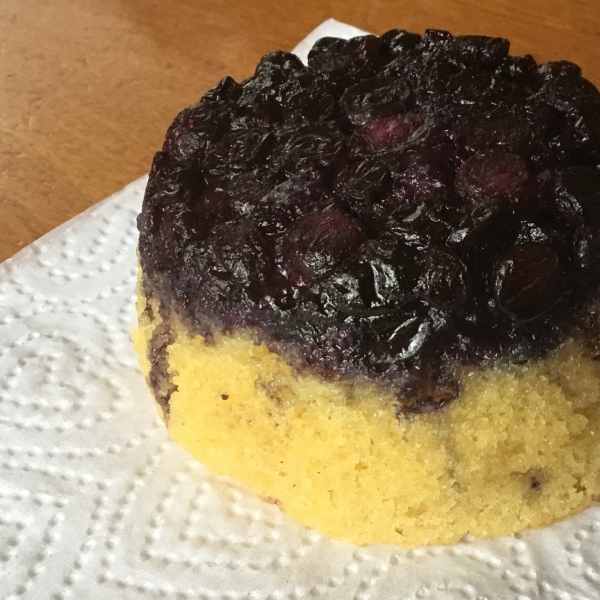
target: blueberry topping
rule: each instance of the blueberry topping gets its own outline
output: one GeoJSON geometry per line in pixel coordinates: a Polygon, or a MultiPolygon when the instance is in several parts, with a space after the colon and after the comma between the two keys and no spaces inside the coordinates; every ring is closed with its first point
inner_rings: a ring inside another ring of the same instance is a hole
{"type": "Polygon", "coordinates": [[[290,280],[297,283],[312,281],[330,271],[333,267],[355,251],[366,238],[364,230],[359,221],[347,213],[337,208],[329,208],[324,210],[312,212],[303,218],[284,236],[282,246],[282,265],[290,280]]]}
{"type": "Polygon", "coordinates": [[[163,148],[155,155],[139,222],[139,252],[146,292],[174,309],[189,327],[204,334],[246,326],[259,332],[261,340],[324,376],[354,374],[375,377],[396,391],[400,415],[437,410],[460,394],[453,373],[457,366],[501,358],[536,359],[554,348],[586,321],[583,315],[598,298],[600,263],[600,94],[575,65],[564,61],[538,65],[531,56],[510,57],[507,39],[457,35],[430,29],[422,36],[395,28],[380,37],[324,38],[314,44],[306,66],[292,54],[274,51],[261,59],[253,76],[240,83],[226,76],[196,104],[180,112],[167,132],[163,148]]]}
{"type": "Polygon", "coordinates": [[[477,154],[464,161],[458,171],[456,181],[457,189],[465,201],[475,205],[484,204],[496,198],[515,204],[525,204],[531,192],[531,176],[526,164],[520,157],[514,154],[494,152],[484,154],[477,154]]]}
{"type": "Polygon", "coordinates": [[[493,286],[495,297],[500,307],[515,318],[525,320],[535,318],[550,308],[558,299],[563,269],[557,256],[546,244],[531,242],[514,246],[502,254],[495,265],[493,286]]]}
{"type": "Polygon", "coordinates": [[[359,130],[361,135],[368,141],[373,150],[383,150],[399,146],[406,145],[415,140],[425,129],[423,118],[417,113],[408,112],[389,116],[384,116],[374,117],[366,120],[359,130]]]}
{"type": "Polygon", "coordinates": [[[347,89],[343,94],[340,100],[340,105],[344,114],[353,125],[360,125],[376,117],[395,115],[404,110],[409,105],[410,91],[407,87],[403,89],[398,83],[390,81],[385,78],[371,78],[360,82],[347,89]]]}
{"type": "Polygon", "coordinates": [[[425,296],[433,306],[444,309],[451,309],[457,307],[467,299],[468,295],[467,270],[466,266],[454,251],[447,247],[431,246],[425,251],[423,261],[424,265],[422,281],[425,296]]]}

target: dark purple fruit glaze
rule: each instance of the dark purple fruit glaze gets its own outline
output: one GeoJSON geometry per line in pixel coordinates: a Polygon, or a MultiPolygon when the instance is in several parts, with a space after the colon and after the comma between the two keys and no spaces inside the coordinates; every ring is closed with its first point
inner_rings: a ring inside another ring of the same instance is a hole
{"type": "Polygon", "coordinates": [[[154,158],[141,215],[139,249],[146,293],[158,299],[166,313],[171,306],[191,329],[209,337],[212,331],[252,327],[269,346],[322,375],[366,375],[394,388],[401,412],[421,412],[436,409],[460,394],[453,373],[457,365],[502,358],[521,361],[541,357],[592,318],[586,312],[597,297],[600,262],[600,94],[574,64],[563,61],[538,65],[531,56],[510,57],[508,40],[429,30],[422,36],[395,29],[379,37],[367,36],[346,40],[325,37],[314,44],[306,67],[293,55],[278,51],[262,58],[253,77],[239,83],[226,76],[195,105],[182,111],[168,130],[163,149],[154,158]]]}

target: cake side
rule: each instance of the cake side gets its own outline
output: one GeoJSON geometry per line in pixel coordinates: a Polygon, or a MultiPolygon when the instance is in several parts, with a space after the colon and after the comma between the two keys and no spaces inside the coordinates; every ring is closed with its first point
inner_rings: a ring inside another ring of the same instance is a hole
{"type": "Polygon", "coordinates": [[[578,512],[598,499],[600,465],[596,450],[600,397],[600,169],[600,93],[571,62],[537,64],[531,56],[509,57],[507,40],[429,30],[422,36],[395,29],[381,36],[318,40],[306,65],[283,51],[264,56],[252,77],[240,83],[227,77],[175,119],[153,163],[138,225],[141,274],[137,347],[157,404],[174,439],[214,471],[235,477],[303,523],[335,537],[361,544],[383,541],[407,545],[450,543],[469,533],[483,538],[543,526],[578,512]]]}
{"type": "MultiPolygon", "coordinates": [[[[173,316],[174,341],[168,348],[169,375],[178,389],[171,395],[169,414],[163,414],[171,437],[215,473],[230,475],[301,523],[341,540],[358,544],[389,543],[408,546],[454,543],[466,534],[484,538],[547,525],[570,516],[600,500],[600,456],[597,451],[597,438],[600,433],[600,364],[575,342],[568,342],[542,360],[519,366],[506,364],[486,369],[465,370],[458,375],[463,391],[460,399],[440,412],[399,419],[394,393],[370,381],[348,378],[329,380],[295,368],[255,339],[250,330],[220,335],[208,341],[192,334],[173,316]]],[[[145,298],[140,296],[138,343],[144,349],[155,325],[144,312],[145,298]]],[[[147,376],[151,365],[147,359],[143,364],[147,376]]]]}

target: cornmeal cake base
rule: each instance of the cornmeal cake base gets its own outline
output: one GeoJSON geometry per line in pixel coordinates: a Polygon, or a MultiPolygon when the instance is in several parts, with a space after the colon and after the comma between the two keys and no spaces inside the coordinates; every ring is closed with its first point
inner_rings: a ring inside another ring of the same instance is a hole
{"type": "MultiPolygon", "coordinates": [[[[455,543],[467,534],[482,538],[546,526],[576,513],[600,500],[600,396],[600,363],[589,359],[576,342],[567,342],[543,360],[527,365],[508,365],[462,372],[459,377],[464,389],[461,399],[440,413],[397,419],[394,397],[375,384],[357,380],[326,380],[297,370],[262,344],[257,344],[249,331],[215,337],[208,343],[202,336],[191,336],[179,321],[169,323],[175,339],[168,349],[168,372],[177,390],[172,393],[166,426],[173,439],[215,473],[234,477],[299,522],[334,538],[358,544],[385,543],[408,546],[455,543]]],[[[149,375],[148,345],[154,329],[161,322],[157,306],[149,318],[145,299],[141,294],[138,303],[140,326],[135,339],[144,374],[149,375]]]]}

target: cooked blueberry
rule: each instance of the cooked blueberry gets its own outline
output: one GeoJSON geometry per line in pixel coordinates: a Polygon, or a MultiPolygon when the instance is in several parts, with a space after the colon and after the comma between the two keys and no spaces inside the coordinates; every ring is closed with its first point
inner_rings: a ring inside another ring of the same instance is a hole
{"type": "Polygon", "coordinates": [[[362,265],[364,275],[362,288],[362,295],[369,309],[368,314],[373,315],[386,313],[395,311],[409,301],[416,299],[417,294],[416,283],[420,274],[420,268],[416,259],[417,252],[410,248],[400,233],[396,231],[382,235],[379,240],[368,240],[352,258],[354,262],[362,265]]]}
{"type": "Polygon", "coordinates": [[[531,242],[515,246],[506,251],[498,260],[495,266],[493,284],[494,294],[499,305],[505,311],[519,319],[531,319],[543,313],[555,303],[558,299],[563,268],[558,258],[548,245],[531,242]]]}
{"type": "Polygon", "coordinates": [[[301,122],[306,121],[313,122],[324,121],[330,118],[336,109],[336,102],[331,85],[326,78],[314,79],[303,78],[291,80],[289,87],[281,87],[282,103],[282,112],[284,120],[291,122],[301,122]]]}
{"type": "Polygon", "coordinates": [[[370,270],[369,277],[369,285],[364,289],[371,293],[365,296],[369,301],[369,308],[374,309],[387,308],[394,309],[413,294],[413,289],[410,283],[410,274],[403,261],[399,266],[393,257],[383,252],[377,252],[377,246],[374,251],[370,252],[365,258],[365,265],[370,270]]]}
{"type": "Polygon", "coordinates": [[[415,356],[425,345],[431,336],[433,327],[425,309],[422,305],[415,303],[414,307],[407,307],[402,311],[393,315],[387,315],[370,322],[371,348],[377,356],[387,355],[391,356],[397,361],[405,361],[415,356]]]}
{"type": "Polygon", "coordinates": [[[510,93],[510,89],[509,82],[505,82],[499,81],[490,71],[483,71],[473,74],[467,71],[464,71],[452,77],[449,82],[449,90],[458,104],[462,106],[473,107],[486,100],[488,96],[492,95],[501,97],[510,93]],[[502,90],[498,89],[505,83],[502,90]]]}
{"type": "Polygon", "coordinates": [[[206,158],[204,162],[205,169],[212,175],[225,177],[229,174],[250,170],[265,164],[268,160],[275,141],[274,135],[270,132],[262,129],[254,129],[250,130],[237,130],[225,135],[206,158]]]}
{"type": "Polygon", "coordinates": [[[256,67],[255,75],[263,75],[267,74],[273,76],[283,76],[283,72],[296,71],[303,71],[305,67],[300,59],[296,55],[281,51],[277,51],[263,56],[256,67]]]}
{"type": "Polygon", "coordinates": [[[382,35],[381,38],[387,44],[390,49],[391,53],[396,55],[400,54],[404,51],[414,48],[421,41],[421,36],[417,34],[408,32],[400,29],[395,29],[387,32],[382,35]]]}
{"type": "Polygon", "coordinates": [[[199,199],[196,211],[203,215],[206,220],[211,223],[221,223],[232,219],[234,215],[230,199],[227,193],[223,187],[217,184],[211,184],[204,189],[199,199]]]}
{"type": "Polygon", "coordinates": [[[344,316],[368,314],[373,296],[372,281],[368,267],[364,262],[351,258],[343,263],[329,275],[324,278],[319,284],[317,290],[319,304],[323,313],[332,318],[336,317],[340,314],[344,316]]]}
{"type": "Polygon", "coordinates": [[[308,66],[316,70],[325,70],[336,54],[344,44],[345,40],[341,38],[329,37],[323,37],[315,42],[308,54],[308,66]]]}
{"type": "Polygon", "coordinates": [[[340,49],[340,54],[358,59],[375,59],[379,53],[382,47],[382,43],[381,38],[373,35],[356,36],[346,41],[346,42],[340,49]]]}
{"type": "Polygon", "coordinates": [[[594,228],[600,228],[600,170],[596,168],[574,166],[559,173],[556,181],[555,192],[556,201],[561,211],[567,215],[588,224],[594,228]]]}
{"type": "Polygon", "coordinates": [[[365,232],[359,221],[340,209],[329,208],[321,211],[316,211],[302,218],[293,229],[286,233],[282,246],[282,264],[292,280],[308,282],[323,275],[358,248],[366,238],[365,232]]]}
{"type": "Polygon", "coordinates": [[[550,82],[563,77],[579,79],[581,72],[581,68],[577,65],[569,61],[552,61],[538,66],[538,71],[544,82],[550,82]]]}
{"type": "Polygon", "coordinates": [[[349,177],[346,188],[346,193],[356,199],[366,202],[372,202],[391,188],[391,176],[389,171],[385,164],[371,159],[366,159],[355,166],[354,172],[349,177]]]}
{"type": "Polygon", "coordinates": [[[183,260],[190,270],[194,277],[193,285],[200,285],[208,287],[203,292],[214,293],[216,301],[228,306],[238,303],[247,303],[249,299],[255,300],[254,295],[264,282],[271,267],[271,258],[268,246],[256,228],[248,221],[225,223],[214,227],[209,237],[198,244],[190,245],[184,253],[183,260]]]}
{"type": "Polygon", "coordinates": [[[397,209],[404,215],[410,214],[415,208],[423,203],[429,204],[434,201],[443,199],[452,182],[452,167],[445,158],[440,150],[439,156],[417,151],[412,153],[407,157],[405,167],[399,169],[394,179],[394,200],[398,205],[397,209]]]}
{"type": "Polygon", "coordinates": [[[352,86],[345,91],[340,100],[341,107],[350,122],[354,125],[360,125],[375,117],[396,114],[406,109],[409,101],[410,91],[407,87],[398,82],[394,82],[384,78],[372,78],[360,82],[352,86]]]}
{"type": "Polygon", "coordinates": [[[457,35],[429,29],[424,36],[393,29],[380,37],[369,35],[350,39],[322,38],[308,54],[308,67],[290,53],[274,52],[262,57],[253,76],[240,83],[226,76],[197,103],[181,112],[168,130],[162,151],[155,155],[139,222],[139,253],[146,291],[166,303],[173,303],[182,319],[204,335],[220,329],[250,328],[278,349],[287,348],[303,365],[325,374],[355,374],[380,377],[397,392],[399,415],[437,410],[460,393],[453,375],[456,365],[493,359],[522,360],[538,358],[559,345],[583,320],[581,315],[599,298],[600,266],[600,94],[575,65],[564,61],[538,65],[531,56],[510,57],[507,39],[457,35]]]}
{"type": "Polygon", "coordinates": [[[488,68],[498,67],[508,55],[510,45],[508,40],[501,38],[494,38],[483,36],[477,36],[470,35],[466,36],[457,36],[456,43],[459,59],[468,66],[488,68]]]}
{"type": "Polygon", "coordinates": [[[515,101],[508,111],[505,105],[494,110],[482,120],[476,123],[468,123],[464,138],[466,150],[477,152],[485,152],[492,149],[521,156],[528,156],[530,163],[537,172],[562,163],[571,151],[571,146],[564,141],[563,120],[559,113],[544,104],[515,101]]]}
{"type": "Polygon", "coordinates": [[[392,181],[390,172],[385,163],[367,158],[349,164],[347,168],[338,175],[336,186],[336,190],[341,202],[356,216],[368,222],[372,209],[372,205],[391,189],[392,181]]]}
{"type": "Polygon", "coordinates": [[[228,76],[226,76],[203,96],[201,103],[213,105],[225,105],[230,102],[235,101],[241,92],[241,86],[235,80],[228,76]]]}
{"type": "Polygon", "coordinates": [[[498,67],[495,72],[500,76],[510,79],[515,82],[521,91],[523,96],[534,94],[542,83],[538,73],[536,61],[532,55],[522,55],[514,57],[507,57],[498,67]]]}
{"type": "Polygon", "coordinates": [[[327,373],[334,370],[342,374],[353,371],[353,363],[359,355],[358,333],[356,329],[343,323],[333,323],[329,322],[311,330],[312,335],[304,335],[302,341],[302,347],[307,347],[308,351],[304,355],[305,363],[310,367],[315,367],[318,371],[327,373]]]}
{"type": "Polygon", "coordinates": [[[331,134],[328,132],[316,132],[314,133],[304,133],[297,137],[291,139],[284,150],[285,154],[285,168],[288,173],[301,172],[314,165],[322,167],[330,165],[341,151],[345,142],[339,135],[331,134]]]}
{"type": "Polygon", "coordinates": [[[195,105],[181,112],[176,118],[167,132],[163,148],[174,160],[191,162],[196,159],[202,160],[208,151],[227,129],[228,125],[228,118],[219,109],[213,110],[199,105],[195,105]]]}
{"type": "Polygon", "coordinates": [[[281,120],[282,114],[279,93],[279,82],[283,80],[280,73],[264,72],[258,74],[242,83],[242,92],[233,107],[232,128],[238,130],[254,127],[269,127],[281,120]]]}
{"type": "Polygon", "coordinates": [[[504,243],[510,243],[511,238],[515,236],[518,229],[518,224],[501,201],[495,200],[486,204],[475,206],[465,214],[457,225],[452,230],[447,239],[448,244],[454,247],[461,248],[465,251],[469,250],[476,254],[480,253],[491,245],[496,249],[504,243]]]}
{"type": "Polygon", "coordinates": [[[458,170],[456,181],[456,188],[466,201],[474,205],[484,204],[494,199],[504,200],[516,206],[526,205],[531,194],[532,178],[526,163],[519,157],[513,154],[496,152],[485,154],[478,154],[465,161],[458,170]]]}
{"type": "Polygon", "coordinates": [[[426,250],[423,257],[424,271],[422,281],[425,295],[432,305],[444,309],[452,309],[465,301],[468,294],[467,267],[452,249],[440,246],[434,246],[426,250]]]}
{"type": "Polygon", "coordinates": [[[273,183],[266,179],[261,177],[260,173],[256,171],[252,171],[239,174],[233,177],[226,185],[226,190],[230,200],[233,211],[235,217],[251,218],[255,219],[260,210],[260,200],[272,191],[274,187],[273,183]]]}
{"type": "Polygon", "coordinates": [[[424,120],[419,114],[410,113],[402,113],[392,116],[377,117],[367,120],[361,127],[359,131],[375,150],[380,150],[405,144],[415,139],[424,131],[425,127],[424,120]]]}
{"type": "Polygon", "coordinates": [[[438,56],[447,53],[451,53],[454,51],[455,43],[455,38],[450,32],[443,30],[431,29],[427,29],[421,41],[420,47],[423,48],[425,54],[430,53],[438,56]]]}
{"type": "Polygon", "coordinates": [[[194,185],[190,187],[196,187],[197,179],[195,176],[198,171],[189,167],[185,164],[172,159],[166,152],[159,152],[155,157],[153,164],[151,173],[153,186],[161,197],[181,198],[188,189],[186,191],[186,181],[194,185]]]}
{"type": "Polygon", "coordinates": [[[575,265],[581,269],[586,269],[592,277],[598,277],[593,274],[593,260],[600,250],[600,236],[597,231],[589,227],[581,226],[575,230],[573,237],[573,261],[575,265]]]}
{"type": "Polygon", "coordinates": [[[308,60],[310,69],[329,80],[336,97],[341,96],[344,91],[360,80],[369,78],[376,74],[378,69],[389,60],[387,53],[387,47],[376,36],[363,36],[344,41],[340,44],[333,43],[317,54],[310,53],[308,60]]]}
{"type": "Polygon", "coordinates": [[[561,113],[568,121],[568,133],[582,153],[592,155],[595,163],[598,159],[600,139],[600,97],[598,91],[592,83],[582,77],[578,68],[570,63],[549,63],[553,66],[542,72],[546,79],[539,92],[544,101],[561,113]]]}
{"type": "Polygon", "coordinates": [[[324,189],[321,181],[318,177],[314,177],[309,173],[305,173],[294,176],[275,187],[257,202],[260,210],[255,221],[262,234],[269,236],[279,236],[302,216],[314,209],[324,194],[324,189]]]}

